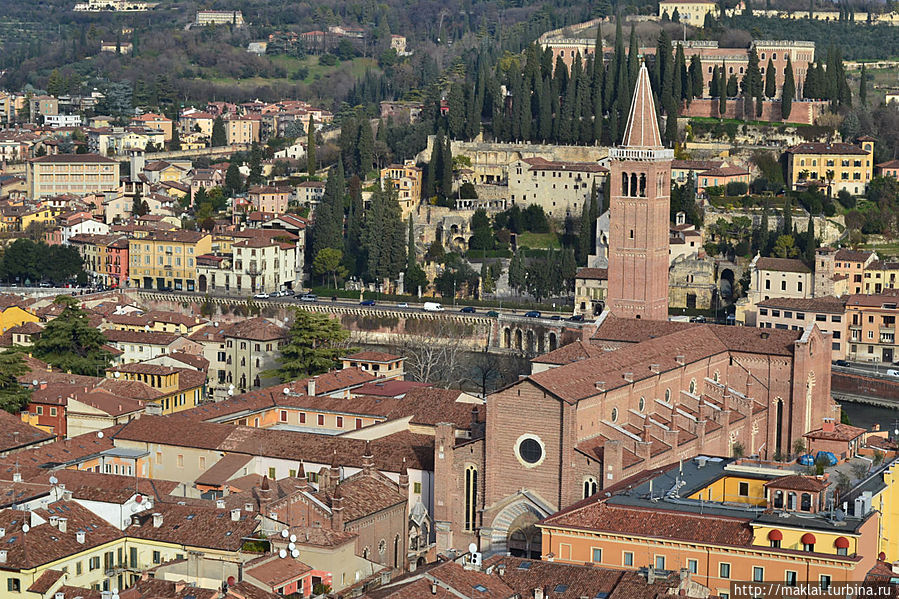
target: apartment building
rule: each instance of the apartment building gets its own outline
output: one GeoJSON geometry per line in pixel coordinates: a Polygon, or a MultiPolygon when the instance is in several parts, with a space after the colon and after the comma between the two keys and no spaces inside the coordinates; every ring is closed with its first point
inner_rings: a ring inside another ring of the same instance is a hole
{"type": "Polygon", "coordinates": [[[95,154],[58,154],[34,158],[28,161],[26,168],[26,184],[28,197],[37,198],[65,194],[72,194],[81,196],[91,193],[100,193],[117,190],[119,186],[119,163],[109,158],[95,154]]]}
{"type": "Polygon", "coordinates": [[[156,391],[153,402],[159,405],[162,414],[170,414],[189,409],[198,405],[203,398],[206,379],[206,373],[189,368],[182,368],[142,363],[128,363],[107,370],[107,377],[120,381],[135,381],[143,383],[156,391]]]}
{"type": "Polygon", "coordinates": [[[225,127],[227,143],[230,145],[239,144],[249,144],[260,141],[261,119],[257,116],[254,118],[246,117],[232,117],[225,120],[225,127]]]}
{"type": "Polygon", "coordinates": [[[890,364],[899,359],[899,344],[897,344],[897,315],[899,315],[899,294],[891,292],[877,294],[849,296],[846,303],[846,317],[849,329],[849,347],[848,360],[880,362],[890,364]]]}
{"type": "Polygon", "coordinates": [[[875,252],[853,250],[845,248],[837,249],[826,247],[816,249],[815,264],[815,297],[832,296],[840,296],[846,294],[859,294],[864,292],[864,282],[866,269],[879,258],[875,252]]]}
{"type": "Polygon", "coordinates": [[[268,293],[287,288],[293,288],[299,284],[296,261],[297,255],[295,243],[279,241],[275,238],[258,236],[241,240],[232,244],[234,288],[239,292],[243,291],[255,293],[264,292],[268,293]]]}
{"type": "Polygon", "coordinates": [[[687,24],[696,27],[703,27],[706,15],[711,14],[712,18],[717,18],[719,11],[719,4],[711,0],[663,0],[659,2],[658,11],[658,17],[662,18],[666,15],[670,20],[677,13],[679,22],[687,24]]]}
{"type": "Polygon", "coordinates": [[[236,27],[240,27],[244,26],[244,19],[241,11],[227,11],[205,10],[201,10],[197,12],[194,24],[198,26],[219,25],[233,25],[236,27]]]}
{"type": "Polygon", "coordinates": [[[278,214],[282,214],[286,212],[291,192],[289,188],[281,188],[269,186],[255,186],[248,189],[248,198],[252,204],[254,209],[263,212],[278,214]]]}
{"type": "Polygon", "coordinates": [[[548,216],[557,219],[563,219],[568,215],[577,216],[581,214],[584,205],[591,197],[593,186],[602,189],[603,180],[609,170],[595,163],[554,162],[541,158],[524,158],[511,163],[508,168],[508,191],[512,204],[517,204],[523,209],[532,204],[540,205],[548,216]]]}
{"type": "Polygon", "coordinates": [[[864,274],[864,289],[863,293],[870,294],[878,294],[886,290],[896,288],[897,277],[899,277],[899,262],[882,260],[876,260],[867,265],[864,274]]]}
{"type": "Polygon", "coordinates": [[[762,328],[802,331],[812,323],[823,332],[831,334],[832,360],[846,359],[849,350],[848,341],[848,317],[846,313],[846,298],[832,297],[816,297],[814,298],[773,298],[760,302],[757,306],[757,327],[762,328]]]}
{"type": "Polygon", "coordinates": [[[382,188],[387,188],[388,179],[397,193],[397,199],[401,208],[403,220],[407,219],[411,213],[421,200],[422,182],[422,170],[410,159],[401,164],[392,164],[380,170],[380,180],[382,188]]]}
{"type": "Polygon", "coordinates": [[[211,250],[211,235],[207,233],[175,230],[177,231],[153,231],[140,240],[134,239],[129,247],[130,276],[131,286],[135,288],[182,291],[195,291],[197,283],[196,257],[211,250]]]}
{"type": "Polygon", "coordinates": [[[812,186],[822,187],[829,195],[835,195],[840,191],[844,190],[856,196],[864,194],[874,172],[873,151],[875,138],[867,137],[858,138],[859,145],[835,142],[830,143],[812,142],[801,143],[786,150],[788,181],[793,190],[812,186]]]}

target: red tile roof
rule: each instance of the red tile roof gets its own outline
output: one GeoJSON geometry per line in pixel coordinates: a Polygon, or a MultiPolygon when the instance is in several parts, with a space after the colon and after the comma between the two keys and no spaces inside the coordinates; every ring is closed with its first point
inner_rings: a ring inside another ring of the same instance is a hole
{"type": "Polygon", "coordinates": [[[842,423],[835,423],[833,431],[825,431],[821,428],[809,432],[803,435],[811,439],[827,440],[848,442],[860,437],[867,431],[863,428],[857,427],[842,423]]]}
{"type": "Polygon", "coordinates": [[[799,491],[820,492],[827,488],[828,484],[824,481],[812,476],[794,475],[786,475],[764,483],[765,488],[766,487],[799,491]]]}
{"type": "Polygon", "coordinates": [[[751,545],[753,534],[749,518],[726,517],[719,515],[706,515],[660,509],[613,505],[601,501],[585,500],[568,509],[557,513],[543,520],[541,525],[550,528],[565,528],[622,534],[627,536],[648,537],[699,543],[745,546],[751,545]]]}
{"type": "Polygon", "coordinates": [[[265,318],[257,317],[252,319],[243,320],[227,326],[222,329],[222,336],[255,341],[274,341],[288,338],[288,329],[275,324],[265,318]]]}
{"type": "Polygon", "coordinates": [[[580,279],[599,280],[608,280],[608,269],[604,268],[599,268],[581,267],[576,272],[576,278],[580,279]]]}
{"type": "Polygon", "coordinates": [[[40,594],[42,595],[50,591],[56,583],[58,581],[66,574],[60,570],[48,569],[27,589],[28,592],[40,594]]]}
{"type": "Polygon", "coordinates": [[[195,505],[183,505],[168,503],[157,503],[152,511],[162,515],[162,524],[155,528],[152,514],[149,510],[132,516],[139,524],[132,524],[125,529],[125,534],[132,537],[196,547],[226,551],[236,551],[242,546],[244,537],[252,536],[258,526],[258,521],[249,514],[241,512],[239,521],[232,521],[230,513],[226,510],[195,505]]]}
{"type": "Polygon", "coordinates": [[[129,476],[98,473],[86,470],[61,469],[50,472],[46,472],[30,480],[49,484],[49,477],[55,477],[60,484],[65,485],[65,489],[71,492],[75,499],[121,503],[131,498],[136,493],[159,500],[167,497],[181,484],[175,481],[140,478],[129,476]]]}
{"type": "Polygon", "coordinates": [[[403,357],[399,355],[375,351],[361,351],[342,357],[341,360],[359,361],[384,363],[397,361],[403,359],[403,357]]]}
{"type": "Polygon", "coordinates": [[[838,142],[823,143],[817,142],[805,142],[789,148],[785,151],[788,153],[797,154],[832,154],[863,155],[868,155],[868,153],[857,146],[851,144],[838,142]]]}
{"type": "Polygon", "coordinates": [[[22,449],[35,444],[40,444],[53,439],[54,435],[23,422],[19,416],[11,414],[4,410],[0,410],[0,453],[4,453],[22,449]]]}
{"type": "Polygon", "coordinates": [[[756,262],[756,269],[760,270],[784,272],[811,273],[811,269],[799,260],[786,258],[760,257],[756,262]]]}
{"type": "Polygon", "coordinates": [[[290,558],[282,559],[275,555],[266,555],[249,561],[244,564],[244,574],[250,576],[272,588],[277,588],[298,580],[311,571],[312,567],[297,559],[290,558]]]}

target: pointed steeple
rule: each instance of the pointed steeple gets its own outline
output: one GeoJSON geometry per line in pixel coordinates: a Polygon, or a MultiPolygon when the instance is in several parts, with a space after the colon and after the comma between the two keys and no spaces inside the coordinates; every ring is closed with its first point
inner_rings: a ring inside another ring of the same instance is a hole
{"type": "Polygon", "coordinates": [[[652,91],[648,71],[644,61],[640,68],[623,139],[623,146],[627,148],[649,149],[662,148],[661,136],[659,131],[652,91]]]}

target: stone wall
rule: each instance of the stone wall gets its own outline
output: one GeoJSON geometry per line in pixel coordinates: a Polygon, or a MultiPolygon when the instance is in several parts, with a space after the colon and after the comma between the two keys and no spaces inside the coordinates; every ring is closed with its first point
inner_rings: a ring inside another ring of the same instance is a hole
{"type": "MultiPolygon", "coordinates": [[[[832,217],[814,216],[814,228],[816,237],[822,241],[824,245],[832,245],[841,239],[845,230],[845,221],[842,215],[832,217]]],[[[762,209],[748,210],[738,210],[720,211],[708,205],[705,209],[704,221],[706,225],[715,223],[719,218],[731,223],[735,217],[747,217],[751,219],[754,227],[761,227],[762,215],[762,209]]],[[[768,217],[768,231],[776,231],[782,229],[783,223],[782,213],[772,211],[768,217]]],[[[800,232],[805,232],[807,228],[809,217],[804,211],[802,215],[792,215],[793,226],[800,232]]]]}
{"type": "MultiPolygon", "coordinates": [[[[791,114],[786,122],[800,124],[814,124],[815,120],[823,113],[828,105],[828,102],[799,100],[792,103],[791,114]]],[[[713,98],[699,98],[692,101],[689,106],[684,108],[681,117],[719,117],[718,110],[718,100],[713,98]]],[[[782,122],[781,115],[781,100],[764,100],[762,116],[758,120],[774,122],[782,122]]],[[[743,98],[727,98],[725,118],[734,119],[742,118],[743,112],[743,98]]]]}

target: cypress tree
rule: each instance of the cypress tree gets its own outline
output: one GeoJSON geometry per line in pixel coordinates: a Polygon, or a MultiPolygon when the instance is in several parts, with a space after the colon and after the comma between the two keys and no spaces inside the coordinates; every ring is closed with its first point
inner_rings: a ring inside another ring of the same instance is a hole
{"type": "Polygon", "coordinates": [[[727,90],[728,86],[725,82],[726,73],[723,63],[718,80],[718,90],[719,102],[718,107],[719,117],[723,118],[726,113],[726,108],[727,90]]]}
{"type": "Polygon", "coordinates": [[[783,210],[783,218],[782,235],[792,235],[793,231],[792,218],[791,206],[791,202],[788,198],[785,202],[783,210]]]}
{"type": "Polygon", "coordinates": [[[817,247],[815,236],[814,219],[810,213],[809,217],[805,239],[804,254],[805,262],[810,265],[814,265],[815,251],[817,247]]]}
{"type": "Polygon", "coordinates": [[[713,98],[718,98],[718,89],[719,85],[718,80],[718,68],[716,65],[713,69],[712,77],[711,77],[709,85],[709,96],[713,98]]]}
{"type": "Polygon", "coordinates": [[[465,125],[465,117],[466,113],[464,92],[462,83],[456,82],[451,85],[448,97],[448,108],[449,110],[447,118],[449,132],[448,133],[451,139],[461,139],[464,137],[465,125]]]}
{"type": "Polygon", "coordinates": [[[406,264],[407,230],[401,218],[401,212],[397,201],[395,189],[391,186],[386,190],[378,189],[372,194],[371,208],[366,212],[362,233],[362,247],[366,253],[366,273],[369,281],[391,280],[395,279],[406,264]]]}
{"type": "Polygon", "coordinates": [[[768,255],[769,235],[769,211],[767,201],[763,208],[762,217],[759,232],[759,245],[758,250],[761,254],[766,256],[768,255]]]}
{"type": "Polygon", "coordinates": [[[580,220],[579,227],[576,262],[580,265],[585,265],[587,261],[587,257],[592,248],[592,240],[591,235],[592,227],[590,221],[591,213],[592,215],[591,204],[593,199],[592,195],[584,204],[580,220]]]}
{"type": "Polygon", "coordinates": [[[410,213],[408,220],[408,236],[406,254],[407,259],[406,264],[406,272],[410,271],[416,264],[416,252],[414,234],[414,229],[412,216],[410,213]]]}
{"type": "Polygon", "coordinates": [[[628,93],[631,94],[636,84],[639,71],[639,51],[637,39],[634,26],[632,25],[630,33],[628,57],[627,61],[628,67],[628,93]]]}
{"type": "Polygon", "coordinates": [[[362,183],[359,177],[355,175],[349,180],[348,186],[349,196],[349,208],[347,218],[347,227],[344,255],[355,263],[348,264],[352,267],[353,274],[361,274],[360,269],[360,265],[352,258],[358,258],[360,254],[361,242],[361,234],[364,215],[364,211],[362,197],[362,183]]]}
{"type": "Polygon", "coordinates": [[[316,154],[315,131],[314,117],[310,115],[307,127],[307,146],[306,150],[307,154],[307,175],[314,176],[316,172],[316,154]]]}
{"type": "Polygon", "coordinates": [[[538,96],[539,110],[539,115],[537,121],[537,138],[544,143],[548,142],[552,136],[552,121],[553,119],[551,93],[551,84],[549,76],[543,78],[538,96]]]}
{"type": "MultiPolygon", "coordinates": [[[[594,79],[594,90],[595,88],[593,111],[593,140],[598,144],[602,143],[603,114],[602,97],[602,85],[594,79]]],[[[603,69],[600,67],[599,73],[603,73],[603,69]]]]}
{"type": "Polygon", "coordinates": [[[866,87],[867,89],[866,76],[866,70],[864,65],[862,65],[860,73],[859,94],[859,101],[862,106],[867,105],[867,94],[866,87]]]}
{"type": "Polygon", "coordinates": [[[442,169],[441,188],[444,196],[448,201],[451,199],[453,190],[453,159],[451,147],[451,140],[447,137],[445,141],[445,146],[441,156],[442,162],[442,169]]]}
{"type": "Polygon", "coordinates": [[[771,58],[769,56],[765,74],[765,95],[767,98],[772,99],[776,96],[776,72],[771,58]]]}
{"type": "Polygon", "coordinates": [[[738,85],[737,78],[735,74],[731,74],[727,81],[726,93],[728,97],[736,97],[738,94],[738,85]]]}
{"type": "Polygon", "coordinates": [[[530,140],[531,134],[531,123],[533,119],[531,107],[531,86],[525,77],[522,77],[519,88],[520,96],[513,97],[513,107],[519,123],[518,128],[520,138],[524,141],[530,140]]]}
{"type": "Polygon", "coordinates": [[[681,100],[689,99],[688,91],[691,83],[688,77],[687,67],[684,52],[683,45],[678,43],[675,56],[674,97],[679,106],[681,100]]]}
{"type": "Polygon", "coordinates": [[[670,101],[674,98],[674,72],[672,54],[671,40],[664,28],[660,34],[657,52],[657,60],[660,60],[661,92],[659,98],[661,105],[666,108],[674,104],[670,101]]]}
{"type": "Polygon", "coordinates": [[[442,131],[438,131],[435,136],[423,186],[426,197],[432,197],[437,195],[438,177],[441,172],[442,164],[442,155],[444,144],[442,131]]]}
{"type": "Polygon", "coordinates": [[[782,95],[781,111],[783,120],[787,120],[790,115],[792,102],[796,93],[793,69],[788,55],[782,95]]]}
{"type": "Polygon", "coordinates": [[[356,146],[357,167],[357,171],[361,178],[365,179],[367,175],[372,168],[374,151],[374,138],[370,120],[366,117],[359,119],[359,133],[356,146]]]}

